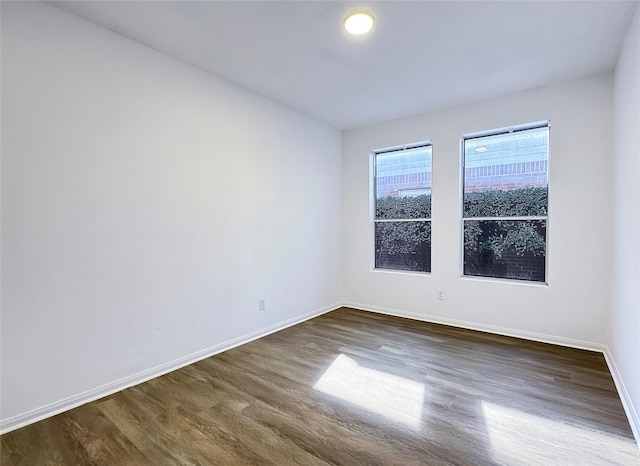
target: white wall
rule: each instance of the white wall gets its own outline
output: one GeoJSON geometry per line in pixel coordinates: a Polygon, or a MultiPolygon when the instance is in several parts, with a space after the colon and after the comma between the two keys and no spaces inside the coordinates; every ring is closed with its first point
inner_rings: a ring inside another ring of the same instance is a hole
{"type": "Polygon", "coordinates": [[[344,294],[346,302],[357,307],[394,313],[572,345],[592,347],[605,342],[608,318],[611,241],[612,74],[604,74],[432,113],[417,115],[399,120],[346,132],[343,137],[344,227],[344,294]],[[461,134],[547,119],[551,119],[550,142],[550,211],[548,257],[548,286],[512,284],[459,277],[459,142],[461,134]],[[433,142],[432,239],[432,275],[406,274],[371,270],[373,242],[369,203],[369,152],[374,149],[427,139],[433,142]],[[445,290],[445,301],[437,301],[437,289],[445,290]]]}
{"type": "Polygon", "coordinates": [[[85,393],[99,393],[102,386],[117,387],[118,382],[170,362],[334,307],[341,299],[341,132],[45,4],[2,3],[2,386],[1,417],[6,427],[85,393]],[[267,298],[267,311],[257,311],[259,297],[267,298]]]}
{"type": "Polygon", "coordinates": [[[612,286],[612,305],[611,326],[608,343],[617,370],[624,385],[622,392],[637,440],[640,446],[640,8],[638,8],[625,40],[616,69],[615,78],[615,142],[614,163],[615,167],[613,184],[614,200],[614,240],[612,286]]]}

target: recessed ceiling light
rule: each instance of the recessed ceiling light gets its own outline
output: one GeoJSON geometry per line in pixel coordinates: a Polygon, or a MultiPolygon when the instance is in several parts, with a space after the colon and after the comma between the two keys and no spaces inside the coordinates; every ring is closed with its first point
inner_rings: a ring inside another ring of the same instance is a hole
{"type": "Polygon", "coordinates": [[[344,20],[344,26],[347,32],[353,35],[363,35],[370,31],[374,25],[374,18],[373,14],[365,10],[354,10],[347,15],[344,20]]]}
{"type": "Polygon", "coordinates": [[[480,153],[487,152],[488,150],[488,148],[483,146],[481,147],[479,147],[475,148],[475,151],[480,153]]]}

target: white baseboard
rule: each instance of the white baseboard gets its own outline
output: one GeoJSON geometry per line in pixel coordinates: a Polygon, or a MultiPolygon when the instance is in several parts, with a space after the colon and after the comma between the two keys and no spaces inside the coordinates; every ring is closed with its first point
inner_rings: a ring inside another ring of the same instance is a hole
{"type": "Polygon", "coordinates": [[[606,345],[579,340],[495,326],[479,324],[472,322],[392,309],[349,302],[345,302],[344,306],[360,310],[401,317],[432,323],[447,325],[460,328],[474,330],[546,343],[603,353],[625,411],[636,442],[640,449],[640,418],[629,395],[609,349],[606,345]]]}
{"type": "Polygon", "coordinates": [[[310,319],[342,307],[340,302],[321,308],[251,333],[204,349],[180,358],[84,392],[21,414],[0,421],[0,435],[69,410],[155,378],[214,355],[263,337],[310,319]]]}
{"type": "Polygon", "coordinates": [[[640,417],[627,390],[623,380],[613,357],[608,348],[607,347],[603,353],[618,392],[637,444],[640,449],[640,417]]]}
{"type": "Polygon", "coordinates": [[[605,345],[574,339],[514,329],[503,327],[481,324],[474,322],[447,318],[439,316],[397,310],[393,309],[350,302],[346,302],[343,306],[361,310],[400,317],[432,323],[495,334],[512,337],[569,347],[593,351],[602,352],[606,349],[605,345]]]}

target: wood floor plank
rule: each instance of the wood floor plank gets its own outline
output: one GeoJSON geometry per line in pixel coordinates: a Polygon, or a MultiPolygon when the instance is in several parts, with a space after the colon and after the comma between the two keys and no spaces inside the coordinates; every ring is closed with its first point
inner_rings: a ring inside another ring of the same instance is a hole
{"type": "Polygon", "coordinates": [[[602,354],[342,308],[54,417],[4,435],[0,439],[1,465],[318,465],[547,465],[640,465],[640,455],[612,379],[602,354]]]}

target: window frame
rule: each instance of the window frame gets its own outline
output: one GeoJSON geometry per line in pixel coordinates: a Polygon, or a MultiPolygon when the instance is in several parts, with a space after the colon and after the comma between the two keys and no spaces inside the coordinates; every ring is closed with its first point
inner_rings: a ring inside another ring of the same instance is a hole
{"type": "Polygon", "coordinates": [[[460,138],[460,147],[459,152],[460,160],[459,183],[460,183],[459,196],[459,278],[466,280],[483,281],[521,285],[545,287],[549,285],[549,253],[550,249],[549,238],[550,229],[551,181],[550,165],[551,153],[550,135],[551,131],[551,120],[541,120],[533,122],[462,134],[460,138]],[[531,130],[541,128],[547,128],[548,132],[547,147],[547,216],[522,216],[500,217],[465,217],[464,212],[465,178],[465,144],[467,140],[531,130]],[[520,220],[545,221],[545,281],[536,281],[523,279],[502,277],[494,277],[478,275],[465,275],[464,270],[464,256],[465,252],[464,237],[464,231],[465,221],[516,221],[520,220]]]}
{"type": "MultiPolygon", "coordinates": [[[[381,223],[408,222],[417,222],[428,223],[432,228],[432,215],[428,218],[406,219],[376,219],[377,199],[377,155],[416,149],[424,147],[431,147],[431,174],[433,182],[433,145],[431,140],[424,140],[422,141],[370,150],[370,179],[371,183],[370,196],[370,236],[371,240],[369,245],[370,255],[370,271],[395,274],[416,274],[422,276],[432,274],[430,262],[428,271],[396,269],[376,267],[376,224],[381,223]]],[[[431,189],[431,211],[433,206],[432,187],[431,189]]],[[[430,240],[430,249],[432,249],[432,243],[430,240]]]]}

